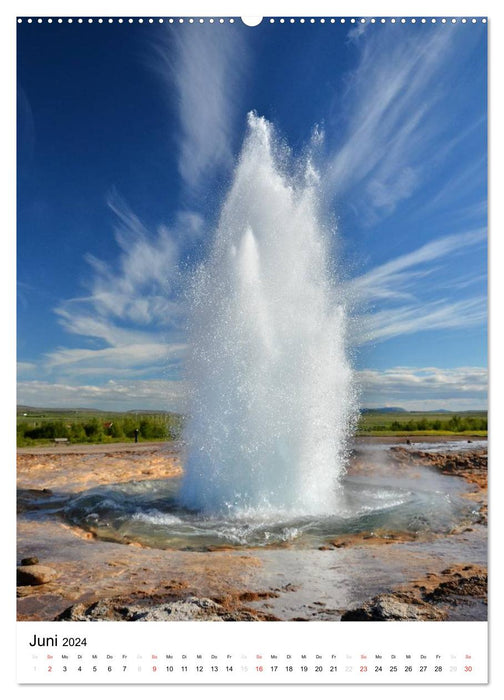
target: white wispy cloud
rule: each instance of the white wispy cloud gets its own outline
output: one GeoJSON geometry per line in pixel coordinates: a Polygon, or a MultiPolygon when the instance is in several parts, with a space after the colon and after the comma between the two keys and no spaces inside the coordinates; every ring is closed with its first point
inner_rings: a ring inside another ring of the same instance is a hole
{"type": "Polygon", "coordinates": [[[486,229],[476,229],[437,238],[416,249],[409,253],[393,258],[381,265],[377,266],[366,273],[351,280],[348,285],[349,293],[359,301],[371,301],[381,298],[400,298],[404,296],[411,296],[411,288],[416,285],[418,277],[423,277],[431,272],[431,268],[426,267],[427,264],[442,261],[453,260],[453,256],[464,253],[469,248],[483,244],[486,239],[486,229]]]}
{"type": "Polygon", "coordinates": [[[197,35],[189,27],[177,27],[177,31],[169,30],[164,43],[157,46],[158,66],[171,91],[175,88],[177,92],[180,134],[177,143],[179,154],[179,171],[186,184],[191,188],[197,188],[213,169],[220,167],[231,168],[234,155],[232,147],[237,108],[247,68],[247,49],[240,28],[227,25],[224,29],[217,25],[206,24],[197,28],[197,35]]]}
{"type": "Polygon", "coordinates": [[[17,362],[17,376],[20,377],[33,373],[37,368],[37,364],[30,362],[17,362]]]}
{"type": "Polygon", "coordinates": [[[20,382],[18,386],[18,404],[47,407],[66,407],[99,408],[105,410],[111,410],[146,409],[157,410],[167,409],[183,411],[185,406],[185,388],[182,382],[159,379],[153,380],[136,380],[131,378],[118,381],[110,380],[103,385],[93,384],[80,384],[40,381],[20,382]]]}
{"type": "Polygon", "coordinates": [[[115,346],[146,343],[152,337],[152,333],[144,330],[121,327],[101,309],[98,312],[99,298],[92,296],[66,300],[59,307],[55,308],[55,312],[58,316],[60,323],[67,332],[85,337],[99,339],[110,345],[115,346]]]}
{"type": "Polygon", "coordinates": [[[358,42],[360,38],[366,31],[371,25],[369,21],[367,22],[359,22],[354,25],[347,33],[347,39],[351,42],[358,42]]]}
{"type": "MultiPolygon", "coordinates": [[[[179,292],[181,255],[185,246],[201,236],[206,224],[199,212],[179,211],[172,229],[162,226],[152,233],[114,191],[108,201],[118,220],[113,234],[120,253],[113,265],[90,254],[86,257],[90,272],[87,295],[63,301],[55,310],[64,329],[86,340],[86,348],[60,348],[45,355],[45,369],[58,376],[70,377],[107,375],[119,378],[128,369],[132,376],[162,368],[177,367],[186,351],[183,335],[184,313],[183,297],[179,292]]],[[[197,38],[189,26],[167,31],[163,41],[155,47],[157,70],[161,72],[167,93],[172,97],[176,88],[179,128],[176,141],[179,154],[179,172],[187,187],[194,192],[218,168],[231,168],[233,161],[233,133],[238,101],[247,63],[247,51],[242,32],[237,27],[199,26],[197,38]]]]}
{"type": "Polygon", "coordinates": [[[123,376],[126,370],[136,375],[177,367],[185,352],[182,327],[184,312],[178,291],[180,271],[179,264],[184,240],[198,235],[202,225],[201,217],[193,212],[180,212],[173,231],[161,225],[153,234],[117,194],[113,193],[108,202],[116,217],[117,223],[114,234],[119,253],[113,263],[102,261],[91,255],[87,256],[89,275],[86,283],[88,294],[64,301],[54,310],[66,332],[85,338],[86,347],[60,348],[46,354],[44,360],[44,368],[53,375],[70,377],[107,375],[111,377],[123,376]]]}
{"type": "MultiPolygon", "coordinates": [[[[362,405],[371,407],[396,406],[414,410],[443,408],[455,410],[486,408],[488,377],[487,369],[480,367],[462,367],[451,369],[432,367],[394,367],[386,370],[364,369],[356,373],[362,392],[362,405]]],[[[136,379],[129,373],[124,378],[110,380],[103,384],[89,383],[90,384],[40,381],[21,381],[18,386],[18,404],[52,407],[97,407],[107,410],[124,410],[138,408],[157,410],[168,407],[182,412],[186,406],[187,391],[183,382],[163,379],[149,380],[136,379]]]]}
{"type": "MultiPolygon", "coordinates": [[[[460,202],[467,202],[467,198],[471,196],[475,189],[475,183],[480,185],[486,181],[486,169],[487,159],[485,154],[483,157],[473,159],[471,163],[466,167],[455,172],[443,185],[437,193],[431,198],[426,206],[418,211],[418,215],[422,216],[425,211],[446,208],[450,208],[450,211],[454,211],[455,216],[460,215],[458,211],[460,202]]],[[[484,209],[481,202],[478,203],[480,208],[480,214],[486,214],[486,200],[484,209]]],[[[473,207],[478,205],[472,204],[473,207]]]]}
{"type": "Polygon", "coordinates": [[[462,61],[472,47],[469,40],[461,42],[456,32],[445,32],[442,27],[430,28],[428,32],[408,31],[408,27],[375,27],[373,32],[363,32],[358,25],[348,34],[360,51],[360,58],[357,67],[348,77],[346,90],[341,99],[346,117],[339,129],[343,134],[328,159],[323,178],[327,191],[338,198],[354,190],[357,194],[361,218],[365,215],[372,223],[380,214],[392,212],[400,201],[409,198],[422,181],[425,173],[460,142],[447,129],[447,122],[438,116],[451,86],[450,80],[456,61],[462,61]],[[401,41],[396,39],[400,29],[401,41]]]}
{"type": "Polygon", "coordinates": [[[454,257],[471,254],[485,243],[485,229],[476,229],[438,238],[410,252],[391,259],[348,282],[346,286],[346,293],[359,312],[352,323],[352,340],[357,345],[386,340],[394,337],[429,330],[464,328],[485,323],[487,313],[486,300],[483,291],[480,295],[463,298],[453,296],[452,292],[456,289],[459,294],[474,282],[474,277],[463,279],[458,276],[452,277],[454,257]],[[453,277],[453,285],[449,284],[453,277]]]}
{"type": "Polygon", "coordinates": [[[394,337],[408,335],[423,331],[464,328],[483,324],[486,319],[486,298],[482,297],[455,302],[445,300],[386,309],[381,310],[374,313],[361,316],[357,322],[354,337],[356,344],[363,344],[387,340],[394,337]]]}
{"type": "Polygon", "coordinates": [[[362,405],[372,407],[398,406],[415,410],[442,408],[461,410],[472,408],[486,409],[488,385],[488,373],[485,367],[461,367],[448,369],[433,367],[420,368],[416,367],[394,367],[386,370],[364,369],[357,373],[357,378],[362,390],[362,405]]]}
{"type": "Polygon", "coordinates": [[[169,362],[173,357],[178,361],[185,351],[185,344],[167,344],[160,343],[131,344],[101,349],[60,349],[48,354],[46,358],[46,367],[64,371],[71,367],[73,372],[78,368],[84,366],[87,371],[95,371],[100,368],[104,369],[113,374],[118,370],[156,365],[169,362]]]}
{"type": "Polygon", "coordinates": [[[86,258],[94,271],[91,286],[93,305],[100,316],[114,317],[126,321],[147,325],[152,322],[168,324],[175,321],[178,309],[170,297],[178,274],[179,247],[175,238],[166,227],[159,227],[155,234],[151,234],[140,220],[117,194],[113,193],[107,202],[116,215],[118,223],[114,232],[120,252],[116,270],[112,270],[109,265],[91,255],[86,258]]]}

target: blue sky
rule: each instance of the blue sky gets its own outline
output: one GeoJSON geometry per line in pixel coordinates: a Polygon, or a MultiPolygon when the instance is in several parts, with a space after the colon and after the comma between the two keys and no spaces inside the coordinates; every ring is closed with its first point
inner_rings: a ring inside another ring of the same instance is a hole
{"type": "Polygon", "coordinates": [[[336,228],[333,261],[353,303],[352,355],[365,406],[399,405],[409,409],[486,408],[487,359],[486,334],[486,26],[482,23],[329,23],[268,23],[250,29],[241,23],[147,23],[19,24],[18,38],[18,403],[48,406],[88,406],[107,409],[157,408],[176,409],[183,406],[182,368],[186,345],[183,291],[188,268],[204,256],[240,150],[250,109],[271,120],[296,157],[316,141],[323,202],[336,228]]]}

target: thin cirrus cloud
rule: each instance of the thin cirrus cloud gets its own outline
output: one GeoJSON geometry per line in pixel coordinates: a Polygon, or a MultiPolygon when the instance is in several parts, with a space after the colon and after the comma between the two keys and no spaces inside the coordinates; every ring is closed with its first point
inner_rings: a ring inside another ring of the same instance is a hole
{"type": "MultiPolygon", "coordinates": [[[[110,376],[120,375],[127,369],[137,373],[147,374],[155,369],[177,367],[185,351],[185,344],[182,338],[183,303],[177,294],[181,233],[161,227],[152,235],[140,220],[115,193],[108,201],[117,218],[115,237],[120,253],[114,266],[91,256],[86,257],[91,274],[87,283],[88,295],[64,301],[55,310],[61,325],[69,333],[91,340],[99,347],[61,348],[46,354],[44,365],[47,371],[61,375],[90,375],[108,372],[110,376]]],[[[179,216],[177,225],[192,233],[202,224],[198,216],[186,211],[179,216]]]]}
{"type": "Polygon", "coordinates": [[[420,247],[409,253],[396,257],[360,276],[352,280],[349,284],[350,293],[361,301],[365,301],[382,297],[392,297],[403,296],[404,290],[414,285],[415,277],[427,274],[429,270],[418,268],[427,264],[444,260],[449,257],[466,252],[470,248],[483,244],[486,239],[486,229],[479,228],[477,229],[438,238],[420,247]]]}
{"type": "Polygon", "coordinates": [[[354,332],[356,344],[374,343],[423,331],[466,328],[484,323],[486,316],[485,297],[481,297],[455,302],[443,300],[430,303],[420,303],[392,309],[381,310],[374,313],[360,317],[356,324],[357,328],[354,332]]]}
{"type": "Polygon", "coordinates": [[[198,27],[197,41],[191,26],[177,27],[177,31],[170,30],[164,41],[155,46],[156,66],[170,92],[175,87],[178,99],[179,132],[177,138],[179,153],[178,163],[180,175],[188,188],[197,190],[205,179],[219,168],[229,169],[232,165],[234,154],[232,148],[237,107],[247,71],[248,53],[242,34],[237,28],[228,25],[225,29],[217,25],[206,24],[198,27]]]}
{"type": "MultiPolygon", "coordinates": [[[[417,212],[420,217],[426,209],[430,211],[446,207],[457,216],[461,215],[466,216],[471,215],[466,206],[462,207],[462,211],[459,202],[467,202],[468,198],[471,198],[474,188],[474,184],[486,181],[485,171],[488,159],[484,156],[480,158],[475,159],[466,167],[461,169],[445,182],[436,195],[434,195],[429,201],[427,206],[417,212]]],[[[486,200],[470,203],[473,210],[473,215],[486,216],[486,200]]]]}
{"type": "Polygon", "coordinates": [[[112,270],[108,265],[89,254],[87,259],[95,273],[92,280],[92,299],[96,310],[100,316],[109,316],[134,323],[147,325],[153,322],[165,324],[176,321],[177,307],[172,300],[173,285],[176,278],[179,252],[176,240],[165,227],[160,227],[155,235],[151,234],[140,220],[114,191],[107,201],[116,216],[118,222],[114,232],[116,241],[120,250],[117,272],[112,270]]]}
{"type": "MultiPolygon", "coordinates": [[[[177,288],[180,278],[179,264],[184,245],[200,237],[205,223],[199,213],[188,211],[179,211],[173,231],[161,225],[154,236],[114,191],[109,199],[109,205],[116,215],[118,224],[114,233],[120,252],[118,262],[114,267],[92,255],[86,256],[92,274],[88,283],[89,295],[64,301],[55,311],[66,331],[98,342],[106,347],[59,349],[46,355],[45,368],[52,373],[71,375],[102,374],[109,370],[111,376],[119,376],[127,366],[133,372],[151,371],[153,366],[177,366],[185,351],[182,333],[184,306],[177,288]]],[[[236,107],[247,64],[247,51],[240,32],[206,25],[198,28],[198,41],[194,41],[193,33],[186,27],[170,33],[171,49],[166,41],[155,46],[156,66],[171,94],[174,86],[178,97],[179,131],[177,141],[179,152],[179,172],[188,190],[197,192],[203,181],[220,169],[230,168],[233,161],[232,144],[236,107]]]]}
{"type": "MultiPolygon", "coordinates": [[[[401,200],[409,198],[416,190],[432,166],[460,143],[447,130],[447,122],[439,117],[455,81],[451,82],[451,74],[456,61],[465,61],[470,53],[471,43],[466,36],[462,43],[454,31],[446,32],[443,27],[431,28],[429,33],[411,31],[406,40],[396,41],[393,33],[400,28],[403,39],[408,28],[389,26],[371,33],[354,28],[348,35],[360,52],[359,62],[355,70],[348,75],[346,91],[343,96],[346,116],[342,129],[343,136],[327,158],[323,180],[329,195],[340,197],[358,189],[360,213],[372,223],[382,215],[391,213],[401,200]]],[[[476,125],[482,121],[478,117],[476,125]]]]}
{"type": "MultiPolygon", "coordinates": [[[[354,307],[361,309],[352,325],[352,341],[358,345],[387,340],[394,337],[427,330],[463,328],[485,323],[486,317],[486,296],[482,295],[454,299],[446,287],[454,257],[472,254],[485,243],[486,233],[482,228],[438,238],[406,254],[396,257],[358,277],[348,282],[346,292],[354,307]],[[426,289],[430,295],[435,294],[435,298],[425,298],[426,289]],[[424,283],[426,276],[430,278],[429,284],[424,283]],[[373,308],[379,301],[380,309],[373,308]]],[[[469,281],[454,277],[454,285],[458,291],[469,287],[477,281],[483,282],[483,276],[479,275],[476,280],[473,275],[469,281]]]]}
{"type": "Polygon", "coordinates": [[[132,344],[95,350],[91,349],[62,349],[52,352],[47,358],[47,367],[57,367],[61,370],[67,365],[76,366],[78,372],[81,365],[96,370],[105,367],[109,370],[128,369],[147,363],[155,364],[168,360],[170,356],[175,357],[186,348],[184,344],[174,344],[167,346],[161,343],[152,342],[143,344],[132,344]]]}

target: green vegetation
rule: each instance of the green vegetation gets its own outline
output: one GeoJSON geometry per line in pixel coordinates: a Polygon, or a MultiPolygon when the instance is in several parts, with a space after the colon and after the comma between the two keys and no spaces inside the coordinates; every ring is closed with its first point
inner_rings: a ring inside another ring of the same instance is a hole
{"type": "Polygon", "coordinates": [[[181,415],[173,413],[114,413],[67,411],[27,410],[20,409],[17,416],[17,447],[51,444],[56,438],[65,438],[70,443],[78,444],[87,443],[107,443],[135,441],[135,430],[138,430],[138,441],[168,441],[178,439],[181,433],[183,419],[181,415]]]}
{"type": "MultiPolygon", "coordinates": [[[[139,430],[138,441],[169,441],[179,439],[183,424],[183,415],[172,413],[149,413],[145,412],[129,413],[110,413],[95,411],[60,411],[44,409],[29,409],[21,406],[18,410],[17,423],[17,446],[21,447],[51,444],[58,438],[66,438],[71,444],[97,443],[132,442],[135,437],[135,429],[139,430]]],[[[402,435],[406,436],[423,435],[460,435],[487,436],[487,411],[480,411],[455,413],[439,412],[396,412],[367,410],[361,414],[357,432],[359,435],[380,436],[402,435]]]]}
{"type": "Polygon", "coordinates": [[[486,436],[488,427],[487,411],[480,411],[455,413],[439,412],[428,413],[424,412],[397,412],[367,411],[362,413],[358,427],[358,434],[365,435],[375,435],[454,434],[469,434],[477,436],[486,436]]]}

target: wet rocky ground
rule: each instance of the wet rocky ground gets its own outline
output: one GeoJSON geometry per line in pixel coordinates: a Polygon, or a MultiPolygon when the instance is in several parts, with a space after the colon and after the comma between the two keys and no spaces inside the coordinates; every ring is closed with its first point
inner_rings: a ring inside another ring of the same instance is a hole
{"type": "Polygon", "coordinates": [[[469,564],[452,566],[439,573],[427,573],[424,578],[403,586],[399,590],[379,595],[359,606],[344,612],[341,621],[439,620],[479,618],[482,613],[485,620],[487,600],[487,567],[469,564]]]}
{"type": "MultiPolygon", "coordinates": [[[[59,516],[58,501],[97,485],[144,479],[164,479],[180,475],[182,467],[177,445],[69,446],[18,452],[18,620],[124,620],[133,621],[202,619],[220,621],[249,620],[451,620],[486,619],[487,485],[487,447],[463,445],[463,449],[430,452],[421,445],[391,444],[380,444],[380,468],[396,473],[430,469],[460,480],[467,487],[462,495],[477,505],[478,515],[470,525],[465,524],[442,536],[384,531],[355,533],[331,539],[315,549],[275,548],[226,549],[217,551],[164,550],[99,540],[91,533],[69,524],[59,516]]],[[[350,469],[359,475],[373,469],[373,461],[362,450],[371,444],[369,440],[357,442],[350,469]]]]}

